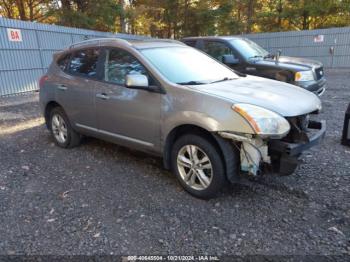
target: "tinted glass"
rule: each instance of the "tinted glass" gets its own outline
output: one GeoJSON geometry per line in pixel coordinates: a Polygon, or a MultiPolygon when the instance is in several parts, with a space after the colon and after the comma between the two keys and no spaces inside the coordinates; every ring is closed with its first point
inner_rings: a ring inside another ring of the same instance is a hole
{"type": "Polygon", "coordinates": [[[225,78],[238,78],[238,76],[231,70],[210,57],[195,49],[187,47],[169,47],[165,48],[157,48],[145,49],[141,51],[146,58],[154,65],[165,78],[174,83],[186,83],[192,81],[207,83],[225,78]]]}
{"type": "Polygon", "coordinates": [[[263,58],[269,54],[266,50],[261,47],[254,42],[248,39],[243,39],[235,39],[230,41],[232,45],[236,48],[236,50],[240,52],[242,56],[246,58],[246,59],[257,58],[263,58]]]}
{"type": "Polygon", "coordinates": [[[223,43],[219,42],[211,42],[205,41],[204,44],[203,51],[205,52],[216,59],[220,61],[223,61],[223,56],[226,55],[234,55],[230,47],[227,45],[223,43]]]}
{"type": "Polygon", "coordinates": [[[67,54],[65,55],[58,60],[57,63],[61,70],[64,71],[65,71],[68,65],[70,58],[71,54],[67,54]]]}
{"type": "Polygon", "coordinates": [[[73,74],[84,75],[82,76],[92,77],[96,77],[97,75],[97,65],[99,53],[99,49],[85,49],[87,50],[82,50],[75,52],[71,60],[69,67],[69,72],[73,74]]]}
{"type": "Polygon", "coordinates": [[[126,75],[131,74],[142,74],[147,76],[149,80],[150,85],[153,84],[153,80],[151,78],[148,74],[144,66],[133,56],[129,53],[123,50],[119,49],[110,49],[112,50],[107,50],[104,73],[104,80],[108,82],[114,83],[120,85],[125,85],[125,81],[126,75]]]}
{"type": "Polygon", "coordinates": [[[196,41],[192,40],[188,40],[184,41],[184,43],[192,47],[195,47],[196,45],[196,41]]]}

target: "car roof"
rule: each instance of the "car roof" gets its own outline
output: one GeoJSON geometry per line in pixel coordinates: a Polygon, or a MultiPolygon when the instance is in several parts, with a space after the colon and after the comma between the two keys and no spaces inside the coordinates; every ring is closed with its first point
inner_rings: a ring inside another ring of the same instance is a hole
{"type": "Polygon", "coordinates": [[[153,48],[159,47],[178,46],[185,46],[185,44],[179,41],[168,39],[149,39],[147,40],[135,40],[129,41],[132,45],[134,47],[138,49],[153,48]]]}
{"type": "Polygon", "coordinates": [[[181,40],[224,40],[229,41],[227,40],[241,39],[245,39],[244,37],[236,36],[206,36],[202,37],[186,37],[181,40]]]}

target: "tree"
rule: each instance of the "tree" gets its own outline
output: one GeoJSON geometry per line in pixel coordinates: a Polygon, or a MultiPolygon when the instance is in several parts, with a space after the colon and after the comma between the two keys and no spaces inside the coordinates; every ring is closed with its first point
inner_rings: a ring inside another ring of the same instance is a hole
{"type": "Polygon", "coordinates": [[[125,12],[125,0],[119,0],[119,6],[120,10],[119,14],[120,20],[120,32],[122,33],[126,33],[126,29],[125,12]]]}
{"type": "Polygon", "coordinates": [[[13,0],[0,0],[0,14],[5,17],[10,18],[14,18],[16,17],[15,8],[15,1],[13,0]]]}
{"type": "Polygon", "coordinates": [[[154,37],[169,38],[181,38],[185,36],[219,35],[227,35],[256,32],[267,32],[293,30],[305,30],[341,26],[346,26],[350,24],[350,0],[105,0],[101,1],[91,0],[0,0],[0,15],[11,18],[24,20],[35,21],[106,31],[149,35],[154,37]]]}
{"type": "Polygon", "coordinates": [[[55,17],[56,23],[60,25],[75,27],[78,27],[103,31],[115,31],[115,22],[116,18],[120,13],[120,6],[113,0],[96,1],[88,0],[62,0],[61,5],[52,5],[47,15],[55,17]]]}
{"type": "Polygon", "coordinates": [[[50,1],[48,0],[0,0],[0,14],[3,13],[4,16],[10,18],[15,18],[26,21],[26,20],[31,21],[40,21],[44,18],[44,14],[43,9],[48,5],[50,1]]]}

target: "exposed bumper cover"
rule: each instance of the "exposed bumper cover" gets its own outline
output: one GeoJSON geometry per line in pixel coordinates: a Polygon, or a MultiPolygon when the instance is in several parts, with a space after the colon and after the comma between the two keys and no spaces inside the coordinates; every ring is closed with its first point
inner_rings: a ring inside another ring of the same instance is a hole
{"type": "Polygon", "coordinates": [[[269,143],[269,149],[274,152],[277,152],[282,154],[286,154],[290,156],[297,156],[303,152],[304,151],[316,145],[324,138],[326,130],[326,120],[325,122],[324,120],[319,122],[315,121],[310,121],[309,125],[308,126],[309,129],[315,129],[319,130],[319,131],[309,138],[309,142],[307,143],[290,143],[279,140],[271,140],[269,143]]]}

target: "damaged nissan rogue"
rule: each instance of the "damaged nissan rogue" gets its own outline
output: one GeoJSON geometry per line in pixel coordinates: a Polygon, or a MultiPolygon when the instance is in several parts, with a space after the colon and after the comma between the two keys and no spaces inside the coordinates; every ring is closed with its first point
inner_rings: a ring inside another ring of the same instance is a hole
{"type": "Polygon", "coordinates": [[[56,53],[46,75],[40,79],[40,102],[47,125],[57,145],[64,148],[69,148],[79,145],[83,136],[91,136],[163,157],[164,168],[171,169],[185,190],[199,198],[212,198],[226,185],[237,182],[244,176],[256,177],[265,174],[291,175],[298,165],[298,158],[302,152],[317,144],[323,139],[326,129],[325,121],[311,120],[310,115],[318,113],[321,109],[321,102],[315,94],[293,85],[263,78],[238,74],[219,62],[203,53],[176,41],[158,40],[146,40],[96,39],[75,44],[63,51],[56,53]]]}

